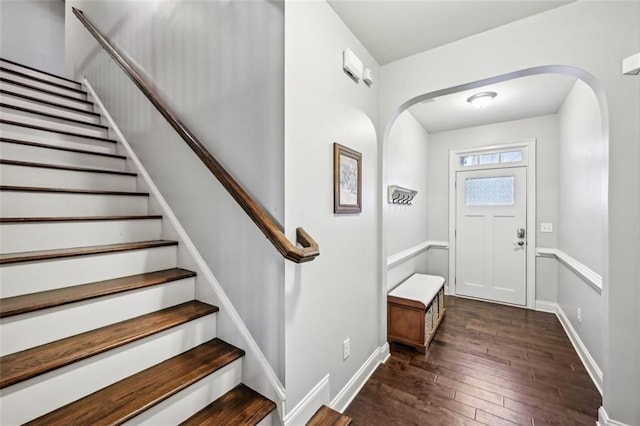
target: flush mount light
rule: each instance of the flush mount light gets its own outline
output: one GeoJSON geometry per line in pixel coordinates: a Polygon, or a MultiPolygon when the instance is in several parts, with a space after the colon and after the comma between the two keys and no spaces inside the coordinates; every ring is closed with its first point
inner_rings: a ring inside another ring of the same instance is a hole
{"type": "Polygon", "coordinates": [[[467,99],[467,103],[468,102],[476,108],[483,109],[490,105],[493,100],[498,94],[495,92],[483,92],[475,94],[467,99]]]}

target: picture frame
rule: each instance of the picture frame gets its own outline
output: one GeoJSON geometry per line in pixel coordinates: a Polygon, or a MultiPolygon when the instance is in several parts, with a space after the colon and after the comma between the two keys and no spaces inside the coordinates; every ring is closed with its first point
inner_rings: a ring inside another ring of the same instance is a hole
{"type": "Polygon", "coordinates": [[[362,209],[362,154],[354,150],[334,142],[334,175],[333,179],[334,189],[334,214],[343,214],[360,213],[362,209]]]}

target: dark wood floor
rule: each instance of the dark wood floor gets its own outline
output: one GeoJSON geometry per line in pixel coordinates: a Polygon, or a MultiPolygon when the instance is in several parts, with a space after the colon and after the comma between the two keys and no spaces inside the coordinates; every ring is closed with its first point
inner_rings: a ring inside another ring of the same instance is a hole
{"type": "Polygon", "coordinates": [[[600,395],[590,379],[555,315],[448,296],[447,314],[427,353],[423,354],[402,345],[391,344],[391,358],[378,368],[344,414],[353,417],[353,425],[492,425],[594,425],[602,402],[600,395]]]}

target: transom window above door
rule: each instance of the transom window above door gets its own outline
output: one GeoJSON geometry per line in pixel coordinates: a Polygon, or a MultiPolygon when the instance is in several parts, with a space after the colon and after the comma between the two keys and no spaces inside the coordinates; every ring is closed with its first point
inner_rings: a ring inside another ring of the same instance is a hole
{"type": "Polygon", "coordinates": [[[523,162],[523,150],[514,150],[512,151],[497,152],[473,154],[460,156],[460,165],[464,167],[484,165],[490,165],[508,163],[519,163],[523,162]]]}

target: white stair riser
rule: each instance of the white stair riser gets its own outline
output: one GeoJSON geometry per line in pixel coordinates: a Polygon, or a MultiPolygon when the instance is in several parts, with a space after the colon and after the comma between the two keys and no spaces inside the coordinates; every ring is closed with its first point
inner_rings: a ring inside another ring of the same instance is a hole
{"type": "Polygon", "coordinates": [[[78,99],[87,100],[87,96],[86,93],[80,93],[69,88],[65,88],[54,85],[11,73],[0,71],[0,76],[1,78],[31,86],[35,88],[41,89],[56,93],[61,95],[68,96],[78,99]]]}
{"type": "Polygon", "coordinates": [[[112,142],[88,138],[57,133],[44,130],[40,130],[11,124],[2,123],[0,126],[0,136],[11,139],[30,142],[45,143],[50,145],[78,149],[89,150],[94,152],[109,153],[115,153],[116,148],[116,144],[112,142]]]}
{"type": "Polygon", "coordinates": [[[255,426],[271,426],[275,424],[276,424],[274,420],[274,412],[272,412],[268,415],[255,426]]]}
{"type": "Polygon", "coordinates": [[[59,193],[8,191],[0,191],[0,217],[48,217],[71,216],[101,216],[124,215],[145,215],[148,210],[148,197],[142,196],[93,194],[59,193]]]}
{"type": "Polygon", "coordinates": [[[57,130],[76,133],[89,136],[108,138],[108,130],[104,128],[93,126],[87,124],[71,122],[67,120],[50,117],[30,112],[18,110],[7,107],[0,107],[0,118],[2,119],[49,128],[57,130]]]}
{"type": "MultiPolygon", "coordinates": [[[[158,334],[53,371],[6,388],[0,391],[0,402],[1,410],[0,424],[7,425],[22,424],[125,378],[212,339],[216,334],[216,326],[215,313],[171,329],[158,334]]],[[[238,369],[242,367],[238,359],[238,369]]]]}
{"type": "Polygon", "coordinates": [[[40,112],[45,113],[95,124],[100,124],[100,117],[92,114],[87,114],[48,104],[34,101],[20,97],[7,94],[2,94],[0,97],[0,102],[10,105],[34,110],[40,112]]]}
{"type": "Polygon", "coordinates": [[[93,112],[93,105],[82,101],[60,96],[53,94],[45,93],[37,89],[33,89],[2,81],[0,83],[0,89],[27,96],[55,103],[61,105],[79,109],[85,111],[89,111],[93,112]]]}
{"type": "Polygon", "coordinates": [[[3,343],[0,347],[0,356],[3,356],[119,322],[193,300],[195,280],[190,278],[185,280],[177,281],[124,293],[113,295],[25,314],[0,319],[0,336],[3,343]]]}
{"type": "Polygon", "coordinates": [[[73,82],[37,71],[26,68],[19,65],[12,64],[4,61],[0,61],[0,66],[4,68],[12,70],[44,80],[50,81],[54,83],[64,85],[71,88],[76,89],[81,89],[81,85],[76,82],[73,82]]]}
{"type": "Polygon", "coordinates": [[[206,377],[142,413],[124,424],[128,426],[133,425],[176,425],[187,419],[236,386],[241,382],[242,377],[241,360],[237,360],[212,374],[206,377]]]}
{"type": "Polygon", "coordinates": [[[129,175],[65,170],[17,165],[5,164],[0,164],[0,174],[3,185],[22,186],[47,187],[74,189],[107,190],[132,192],[136,190],[136,177],[129,175]]]}
{"type": "Polygon", "coordinates": [[[167,269],[176,267],[176,246],[167,246],[147,249],[87,256],[82,256],[44,261],[9,264],[0,266],[0,297],[9,297],[110,279],[167,269]]]}
{"type": "Polygon", "coordinates": [[[161,219],[147,219],[135,220],[110,220],[88,221],[20,223],[6,223],[0,224],[0,253],[9,253],[88,246],[155,240],[160,238],[161,230],[161,219]]]}
{"type": "Polygon", "coordinates": [[[51,164],[83,167],[98,168],[112,170],[124,171],[126,166],[126,159],[72,152],[62,150],[45,148],[19,144],[2,142],[0,145],[0,158],[4,159],[20,161],[32,161],[36,159],[41,162],[51,164]]]}

